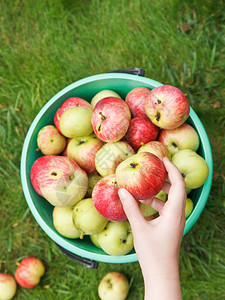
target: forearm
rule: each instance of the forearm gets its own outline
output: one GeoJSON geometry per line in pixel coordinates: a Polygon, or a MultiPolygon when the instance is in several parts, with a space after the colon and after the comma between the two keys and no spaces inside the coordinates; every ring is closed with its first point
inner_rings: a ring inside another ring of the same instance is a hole
{"type": "Polygon", "coordinates": [[[175,261],[171,261],[167,263],[163,262],[162,264],[160,263],[154,266],[151,266],[149,270],[146,271],[146,265],[143,273],[145,285],[145,300],[181,300],[182,298],[180,286],[179,273],[179,268],[178,263],[175,259],[175,261]]]}

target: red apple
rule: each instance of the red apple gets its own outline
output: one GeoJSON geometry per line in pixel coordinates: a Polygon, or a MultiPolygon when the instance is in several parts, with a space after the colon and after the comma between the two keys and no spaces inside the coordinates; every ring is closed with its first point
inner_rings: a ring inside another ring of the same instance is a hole
{"type": "Polygon", "coordinates": [[[18,284],[23,287],[28,289],[33,288],[40,282],[40,278],[44,275],[45,271],[45,268],[43,262],[39,259],[35,257],[28,257],[23,259],[18,267],[15,272],[15,278],[18,284]]]}
{"type": "Polygon", "coordinates": [[[134,117],[146,117],[146,115],[144,105],[145,99],[151,90],[145,87],[139,87],[135,88],[128,93],[125,99],[125,100],[129,107],[132,115],[134,117]]]}
{"type": "Polygon", "coordinates": [[[178,127],[184,123],[187,118],[189,114],[190,110],[189,104],[184,94],[177,88],[173,86],[168,85],[164,85],[155,88],[148,94],[145,100],[145,111],[150,120],[156,125],[161,128],[168,129],[173,129],[178,127]]]}
{"type": "Polygon", "coordinates": [[[160,131],[158,138],[158,140],[167,146],[171,154],[172,155],[173,155],[180,150],[187,149],[194,150],[192,151],[197,151],[199,144],[200,143],[198,134],[194,128],[190,125],[185,123],[175,129],[164,129],[160,131]]]}
{"type": "Polygon", "coordinates": [[[79,166],[89,174],[96,172],[95,162],[95,158],[98,151],[102,148],[103,144],[104,143],[93,134],[89,135],[91,136],[87,136],[71,139],[71,140],[68,145],[67,150],[67,156],[77,162],[79,166]]]}
{"type": "Polygon", "coordinates": [[[131,120],[129,126],[129,127],[125,136],[124,139],[134,150],[138,150],[142,145],[148,143],[148,142],[156,140],[158,133],[158,127],[151,122],[147,117],[136,117],[132,119],[131,120]]]}
{"type": "Polygon", "coordinates": [[[118,194],[118,190],[119,188],[116,181],[116,177],[115,174],[104,177],[99,181],[98,181],[93,190],[92,195],[92,200],[97,211],[106,219],[112,221],[117,221],[117,222],[126,220],[127,218],[125,213],[123,209],[123,206],[119,198],[118,194]]]}
{"type": "Polygon", "coordinates": [[[150,142],[149,142],[138,149],[138,153],[143,152],[148,152],[154,154],[160,158],[167,157],[171,160],[171,155],[167,147],[167,146],[162,143],[158,141],[152,141],[150,142]]]}
{"type": "Polygon", "coordinates": [[[37,143],[38,147],[44,155],[56,155],[62,153],[66,145],[66,138],[60,134],[56,127],[52,125],[47,125],[42,128],[38,133],[37,139],[37,143]]]}
{"type": "Polygon", "coordinates": [[[39,158],[33,163],[30,174],[30,179],[34,189],[39,195],[43,196],[40,189],[39,184],[39,180],[38,180],[40,173],[40,171],[41,173],[43,168],[49,160],[57,156],[50,155],[48,156],[43,156],[39,158]]]}
{"type": "Polygon", "coordinates": [[[61,116],[63,113],[63,112],[72,107],[82,106],[83,107],[87,107],[91,109],[93,109],[90,103],[89,103],[85,100],[81,98],[77,97],[72,97],[70,98],[69,98],[62,103],[56,112],[54,118],[54,122],[56,127],[61,134],[62,134],[59,127],[59,123],[61,116]]]}
{"type": "Polygon", "coordinates": [[[9,274],[4,273],[0,273],[0,299],[3,300],[9,300],[13,298],[16,292],[17,287],[15,279],[9,274]]]}
{"type": "Polygon", "coordinates": [[[81,169],[76,162],[69,158],[64,156],[56,156],[49,161],[43,168],[38,177],[40,189],[42,193],[44,198],[54,206],[63,206],[72,207],[85,196],[87,190],[88,184],[88,179],[87,175],[84,170],[81,169]]]}
{"type": "MultiPolygon", "coordinates": [[[[106,101],[101,105],[99,104],[95,109],[91,120],[94,131],[97,136],[102,140],[106,142],[115,142],[120,140],[125,134],[129,126],[130,118],[131,118],[130,113],[127,109],[120,105],[111,102],[110,98],[106,98],[109,99],[109,105],[106,101]]],[[[113,99],[119,100],[123,102],[124,101],[117,98],[113,99]]]]}
{"type": "Polygon", "coordinates": [[[129,107],[125,101],[119,98],[115,97],[107,97],[102,99],[95,105],[95,109],[99,107],[100,105],[107,104],[113,104],[123,107],[126,111],[127,109],[127,111],[130,116],[130,111],[129,107]]]}
{"type": "Polygon", "coordinates": [[[116,180],[119,188],[125,188],[138,200],[150,198],[154,196],[159,193],[166,178],[166,170],[162,161],[162,160],[152,153],[142,152],[137,154],[136,154],[122,162],[117,168],[116,173],[116,180]]]}

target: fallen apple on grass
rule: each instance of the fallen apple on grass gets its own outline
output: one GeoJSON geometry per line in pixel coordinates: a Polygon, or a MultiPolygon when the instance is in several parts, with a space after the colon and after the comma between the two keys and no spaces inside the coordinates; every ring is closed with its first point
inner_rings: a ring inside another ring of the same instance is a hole
{"type": "Polygon", "coordinates": [[[15,278],[18,284],[23,287],[28,289],[33,288],[39,283],[41,278],[44,274],[45,272],[45,268],[43,262],[39,259],[35,257],[25,257],[20,263],[15,272],[15,278]]]}
{"type": "Polygon", "coordinates": [[[79,137],[71,139],[67,147],[67,156],[77,162],[79,166],[89,174],[96,172],[95,162],[95,158],[98,151],[102,148],[103,144],[101,140],[97,138],[95,134],[92,134],[88,136],[79,137]]]}
{"type": "Polygon", "coordinates": [[[125,142],[123,141],[119,141],[117,142],[110,142],[105,144],[97,153],[95,159],[95,165],[97,170],[99,174],[103,177],[110,175],[115,174],[117,166],[123,161],[129,157],[135,154],[135,153],[131,146],[125,142]]]}
{"type": "Polygon", "coordinates": [[[13,298],[16,293],[17,285],[15,279],[10,274],[4,273],[0,273],[0,300],[9,300],[13,298]]]}
{"type": "Polygon", "coordinates": [[[110,97],[118,98],[122,99],[121,98],[119,95],[119,94],[112,90],[102,90],[99,92],[92,98],[91,103],[92,107],[95,108],[96,104],[102,99],[110,97]]]}
{"type": "Polygon", "coordinates": [[[163,163],[160,158],[155,155],[151,153],[146,152],[142,152],[132,156],[124,161],[117,167],[116,172],[116,180],[119,188],[124,188],[133,195],[136,199],[141,200],[153,197],[154,196],[159,193],[166,178],[166,170],[163,163]]]}
{"type": "Polygon", "coordinates": [[[188,117],[190,110],[189,104],[185,96],[182,91],[175,87],[170,85],[162,85],[151,90],[151,91],[147,96],[145,100],[145,111],[150,120],[156,125],[161,128],[168,129],[173,129],[178,127],[182,125],[188,117]]]}
{"type": "Polygon", "coordinates": [[[111,272],[107,274],[101,279],[101,280],[98,286],[98,294],[101,300],[125,300],[127,297],[129,290],[129,282],[127,278],[124,274],[117,272],[111,272]]]}
{"type": "Polygon", "coordinates": [[[124,211],[123,206],[120,200],[118,193],[119,188],[116,181],[116,176],[115,174],[104,177],[95,185],[92,195],[92,200],[95,207],[99,213],[100,214],[106,219],[112,221],[117,221],[117,222],[126,220],[128,218],[127,217],[124,211]]]}
{"type": "Polygon", "coordinates": [[[73,208],[69,207],[54,207],[52,215],[53,219],[53,224],[56,230],[64,237],[72,239],[79,238],[81,233],[80,232],[75,226],[73,222],[73,208]]]}
{"type": "Polygon", "coordinates": [[[37,143],[38,147],[44,155],[56,155],[62,153],[65,148],[66,144],[66,138],[60,134],[56,127],[52,125],[47,125],[42,128],[38,133],[37,139],[37,143]]]}
{"type": "Polygon", "coordinates": [[[102,249],[108,254],[115,256],[119,256],[124,255],[130,252],[133,248],[133,237],[130,225],[128,221],[126,220],[127,221],[115,222],[109,221],[102,231],[97,235],[98,239],[97,240],[102,249]]]}
{"type": "Polygon", "coordinates": [[[160,131],[158,138],[158,140],[167,146],[171,154],[172,155],[173,155],[180,150],[186,149],[190,149],[194,151],[197,151],[199,146],[200,141],[199,138],[197,131],[190,125],[186,123],[185,123],[180,126],[180,127],[173,129],[164,129],[160,131]]]}
{"type": "Polygon", "coordinates": [[[92,198],[87,198],[78,202],[73,209],[73,221],[76,228],[81,232],[80,237],[82,239],[84,234],[85,235],[90,235],[101,232],[108,222],[104,217],[100,215],[94,206],[92,200],[92,198]]]}

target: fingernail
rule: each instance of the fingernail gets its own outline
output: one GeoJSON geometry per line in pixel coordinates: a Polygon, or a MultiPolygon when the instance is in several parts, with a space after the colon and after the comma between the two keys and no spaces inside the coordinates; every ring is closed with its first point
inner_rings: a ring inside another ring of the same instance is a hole
{"type": "Polygon", "coordinates": [[[118,193],[121,201],[124,201],[127,195],[127,191],[125,189],[121,188],[122,189],[119,189],[118,193]]]}

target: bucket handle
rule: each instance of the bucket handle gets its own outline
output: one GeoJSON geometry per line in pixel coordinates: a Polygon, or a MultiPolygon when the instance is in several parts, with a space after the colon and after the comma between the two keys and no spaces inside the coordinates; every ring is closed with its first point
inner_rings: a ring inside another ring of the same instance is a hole
{"type": "Polygon", "coordinates": [[[126,73],[135,75],[144,76],[145,74],[145,70],[140,68],[134,68],[130,69],[124,69],[114,70],[107,73],[126,73]]]}
{"type": "Polygon", "coordinates": [[[88,268],[93,269],[97,269],[98,267],[98,262],[89,259],[83,258],[72,253],[62,247],[56,243],[55,243],[57,247],[61,250],[61,252],[71,259],[78,262],[79,263],[83,265],[88,268]]]}

